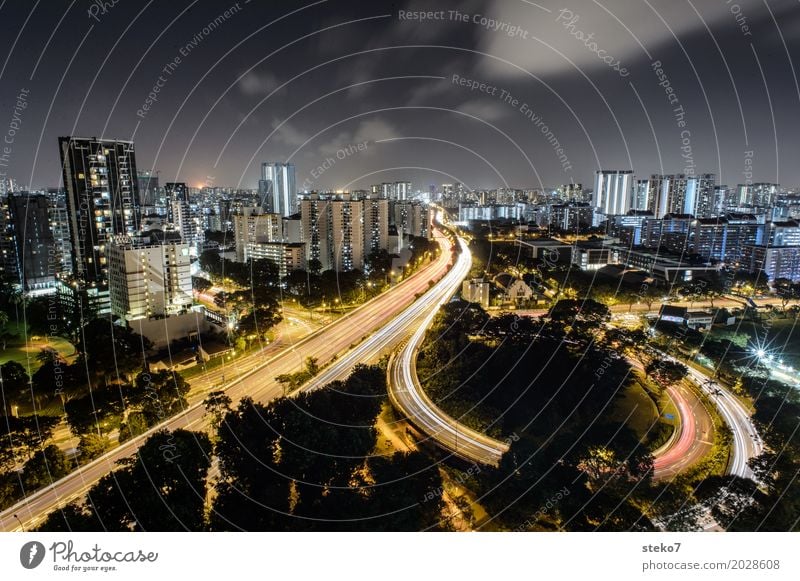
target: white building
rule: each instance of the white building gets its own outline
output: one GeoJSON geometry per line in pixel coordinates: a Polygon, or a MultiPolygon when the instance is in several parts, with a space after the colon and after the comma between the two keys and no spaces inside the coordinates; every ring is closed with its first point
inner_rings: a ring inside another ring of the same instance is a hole
{"type": "Polygon", "coordinates": [[[244,262],[248,260],[247,249],[249,245],[257,243],[282,242],[283,221],[279,214],[269,213],[264,213],[261,208],[251,207],[245,207],[233,215],[234,235],[237,261],[244,262]]]}
{"type": "Polygon", "coordinates": [[[109,287],[112,313],[126,321],[144,318],[159,317],[166,317],[187,312],[193,303],[189,245],[184,243],[171,243],[139,246],[127,237],[118,237],[109,245],[109,287]]]}
{"type": "Polygon", "coordinates": [[[297,212],[297,195],[295,171],[295,167],[292,163],[266,162],[262,164],[262,178],[259,182],[259,194],[261,198],[263,207],[267,213],[275,213],[284,216],[289,216],[297,212]]]}
{"type": "Polygon", "coordinates": [[[596,172],[593,203],[600,213],[607,216],[625,214],[631,209],[632,201],[632,186],[633,172],[629,170],[622,171],[618,170],[601,170],[596,172]]]}

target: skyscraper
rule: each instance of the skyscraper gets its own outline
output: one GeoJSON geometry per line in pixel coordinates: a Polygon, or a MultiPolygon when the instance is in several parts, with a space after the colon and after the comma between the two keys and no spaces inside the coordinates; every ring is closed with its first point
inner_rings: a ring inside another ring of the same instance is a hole
{"type": "Polygon", "coordinates": [[[10,215],[14,226],[14,237],[16,242],[19,272],[19,279],[25,291],[30,291],[51,288],[55,281],[55,276],[58,270],[57,250],[50,227],[48,198],[44,195],[23,194],[21,195],[9,195],[8,202],[10,215]]]}
{"type": "Polygon", "coordinates": [[[633,172],[629,170],[622,171],[616,170],[601,170],[596,172],[593,206],[601,213],[607,216],[625,214],[631,207],[631,184],[633,176],[633,172]]]}
{"type": "Polygon", "coordinates": [[[295,166],[289,163],[271,162],[264,162],[262,166],[262,178],[259,182],[259,192],[262,202],[262,206],[267,213],[275,213],[284,216],[289,216],[297,212],[297,193],[295,177],[295,166]]]}
{"type": "Polygon", "coordinates": [[[132,235],[136,229],[136,210],[139,202],[134,142],[91,138],[59,137],[59,143],[69,221],[70,238],[72,243],[73,271],[78,281],[88,286],[108,287],[108,245],[114,235],[132,235]]]}

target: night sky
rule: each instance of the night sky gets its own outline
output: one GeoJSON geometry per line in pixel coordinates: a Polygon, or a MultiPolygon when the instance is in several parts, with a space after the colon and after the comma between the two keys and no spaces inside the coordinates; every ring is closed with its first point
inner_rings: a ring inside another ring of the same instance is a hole
{"type": "Polygon", "coordinates": [[[800,186],[798,134],[800,91],[795,64],[800,64],[800,4],[795,0],[570,0],[566,2],[511,0],[414,1],[410,2],[323,0],[318,2],[197,0],[90,2],[86,0],[3,0],[0,4],[0,132],[4,132],[5,173],[20,184],[44,188],[60,184],[57,137],[70,134],[136,140],[138,169],[159,169],[161,181],[185,181],[193,185],[256,187],[261,161],[293,161],[297,166],[297,184],[312,189],[356,188],[383,181],[411,180],[417,188],[460,180],[470,188],[555,186],[575,180],[590,186],[595,169],[634,169],[639,177],[653,173],[716,172],[727,185],[745,182],[746,157],[752,161],[752,180],[800,186]],[[400,17],[400,11],[441,10],[440,20],[421,21],[400,17]],[[452,75],[486,84],[482,92],[454,82],[452,75]],[[160,81],[157,101],[147,103],[148,95],[160,81]],[[23,110],[16,97],[27,91],[23,110]],[[466,13],[466,22],[447,11],[466,13]],[[652,62],[661,61],[661,77],[652,62]],[[665,87],[674,90],[671,104],[665,87]]]}

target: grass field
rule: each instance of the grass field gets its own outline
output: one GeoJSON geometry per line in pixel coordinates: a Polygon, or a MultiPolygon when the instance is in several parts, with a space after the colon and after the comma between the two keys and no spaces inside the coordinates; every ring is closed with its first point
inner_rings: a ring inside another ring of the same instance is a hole
{"type": "Polygon", "coordinates": [[[623,422],[630,416],[627,424],[636,434],[642,440],[650,428],[659,418],[659,412],[654,402],[637,381],[633,381],[625,390],[622,396],[616,402],[610,418],[614,421],[623,422]]]}
{"type": "Polygon", "coordinates": [[[60,337],[28,336],[26,341],[26,334],[23,326],[10,321],[6,328],[9,333],[16,336],[7,340],[5,349],[0,349],[0,365],[10,361],[16,361],[26,368],[32,375],[40,366],[37,356],[42,349],[49,347],[59,352],[67,361],[71,362],[75,355],[74,346],[68,341],[60,337]]]}
{"type": "Polygon", "coordinates": [[[758,346],[773,354],[776,359],[782,359],[787,364],[800,369],[800,320],[791,315],[785,318],[781,315],[764,314],[760,321],[743,321],[737,326],[710,330],[710,337],[716,339],[728,339],[741,347],[758,346]]]}

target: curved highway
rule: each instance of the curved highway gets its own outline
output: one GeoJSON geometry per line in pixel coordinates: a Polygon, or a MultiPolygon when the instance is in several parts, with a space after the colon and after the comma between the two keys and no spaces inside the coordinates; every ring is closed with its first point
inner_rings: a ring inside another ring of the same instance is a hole
{"type": "Polygon", "coordinates": [[[465,426],[446,414],[432,402],[420,385],[416,371],[416,357],[427,330],[442,304],[450,299],[469,272],[472,263],[470,253],[463,239],[459,238],[460,254],[455,266],[440,282],[431,297],[433,304],[417,326],[413,334],[397,355],[391,359],[388,371],[389,396],[394,406],[420,430],[438,444],[461,458],[484,465],[498,466],[502,455],[510,449],[507,444],[465,426]]]}
{"type": "MultiPolygon", "coordinates": [[[[711,377],[688,365],[687,376],[700,390],[708,395],[732,433],[733,438],[732,447],[727,469],[728,474],[753,479],[754,475],[748,464],[750,459],[762,453],[764,449],[763,444],[752,421],[750,414],[737,398],[723,386],[713,381],[711,377]]],[[[712,445],[704,428],[699,428],[700,423],[694,407],[688,403],[687,396],[691,391],[683,388],[680,394],[671,388],[670,396],[678,408],[681,419],[681,431],[667,447],[654,453],[655,459],[654,466],[657,477],[669,476],[688,466],[687,459],[691,456],[692,442],[701,443],[705,442],[709,450],[712,445]]],[[[660,357],[676,362],[680,362],[663,352],[657,352],[660,357]]]]}

